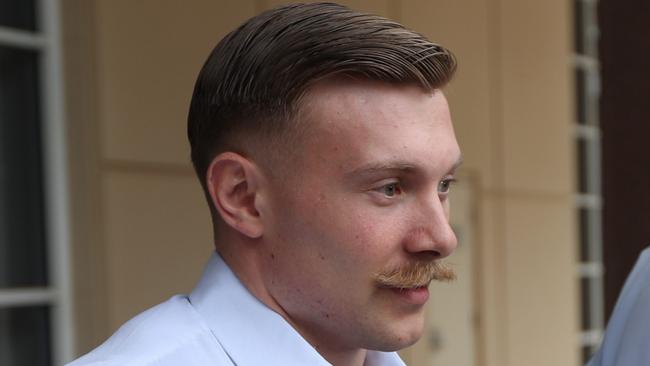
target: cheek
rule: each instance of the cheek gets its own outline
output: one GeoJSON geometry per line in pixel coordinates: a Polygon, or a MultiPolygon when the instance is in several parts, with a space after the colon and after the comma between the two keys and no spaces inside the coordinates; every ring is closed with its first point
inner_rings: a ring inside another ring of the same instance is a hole
{"type": "Polygon", "coordinates": [[[317,187],[315,184],[309,188],[298,192],[283,204],[279,209],[277,240],[293,256],[305,258],[306,264],[318,259],[315,265],[320,265],[322,261],[327,261],[325,268],[318,268],[323,271],[329,268],[335,271],[353,271],[357,267],[367,269],[372,266],[382,265],[387,256],[394,251],[400,240],[400,230],[404,229],[404,212],[374,206],[361,195],[345,195],[328,192],[325,186],[317,187]]]}
{"type": "Polygon", "coordinates": [[[380,270],[387,264],[399,249],[400,237],[400,225],[387,214],[371,210],[367,210],[361,213],[348,212],[338,217],[338,225],[331,230],[329,234],[336,233],[336,237],[331,237],[330,245],[335,252],[331,255],[340,255],[338,261],[350,272],[357,272],[361,275],[367,276],[380,270]]]}
{"type": "Polygon", "coordinates": [[[443,208],[447,221],[449,221],[450,217],[450,198],[447,198],[443,203],[443,208]]]}
{"type": "Polygon", "coordinates": [[[348,228],[356,248],[362,252],[372,253],[378,245],[380,245],[382,224],[372,217],[357,215],[354,219],[349,221],[350,224],[348,228]]]}

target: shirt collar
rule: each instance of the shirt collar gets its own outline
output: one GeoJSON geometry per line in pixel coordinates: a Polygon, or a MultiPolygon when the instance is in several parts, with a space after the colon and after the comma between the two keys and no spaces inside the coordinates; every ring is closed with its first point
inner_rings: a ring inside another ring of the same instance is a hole
{"type": "MultiPolygon", "coordinates": [[[[284,318],[261,302],[247,290],[219,255],[215,252],[208,263],[201,279],[190,296],[190,302],[205,321],[226,352],[237,366],[251,366],[260,364],[289,366],[297,365],[331,366],[284,318]]],[[[364,366],[405,366],[396,353],[369,351],[364,366]]]]}

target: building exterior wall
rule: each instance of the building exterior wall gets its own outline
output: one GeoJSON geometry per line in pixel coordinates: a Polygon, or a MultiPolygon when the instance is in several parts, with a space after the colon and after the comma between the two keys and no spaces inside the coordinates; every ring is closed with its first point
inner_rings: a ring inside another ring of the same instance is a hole
{"type": "MultiPolygon", "coordinates": [[[[216,41],[247,18],[282,1],[179,1],[63,0],[67,56],[68,104],[70,126],[75,225],[75,277],[79,354],[88,351],[130,317],[175,293],[190,291],[212,249],[209,213],[189,162],[189,149],[185,135],[186,114],[196,74],[216,41]]],[[[475,181],[476,233],[477,364],[488,366],[529,365],[576,365],[578,361],[578,333],[576,251],[572,202],[573,176],[571,141],[570,50],[569,5],[562,1],[480,0],[431,1],[427,0],[350,0],[343,4],[393,18],[454,50],[461,64],[456,78],[446,91],[465,160],[463,171],[475,181]]],[[[417,362],[428,347],[420,346],[403,352],[404,358],[417,362]]]]}

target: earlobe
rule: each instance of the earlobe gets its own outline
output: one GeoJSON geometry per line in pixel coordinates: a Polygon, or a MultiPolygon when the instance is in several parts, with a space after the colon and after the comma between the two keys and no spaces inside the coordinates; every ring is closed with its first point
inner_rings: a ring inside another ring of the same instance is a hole
{"type": "Polygon", "coordinates": [[[263,227],[255,202],[259,185],[259,169],[255,164],[241,155],[231,152],[226,152],[215,156],[206,173],[206,183],[213,206],[225,223],[245,236],[256,239],[262,235],[263,227]]]}

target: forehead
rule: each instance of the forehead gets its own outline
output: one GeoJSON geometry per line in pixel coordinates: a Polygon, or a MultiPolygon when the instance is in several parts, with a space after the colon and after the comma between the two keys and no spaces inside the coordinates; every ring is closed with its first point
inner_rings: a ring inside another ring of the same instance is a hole
{"type": "Polygon", "coordinates": [[[444,169],[455,164],[461,156],[453,130],[448,104],[442,92],[438,90],[431,92],[425,91],[415,85],[397,85],[374,81],[339,79],[319,83],[312,87],[303,100],[300,117],[307,125],[305,143],[306,155],[335,162],[337,167],[342,170],[354,170],[364,165],[383,164],[392,161],[429,169],[444,169]]]}

